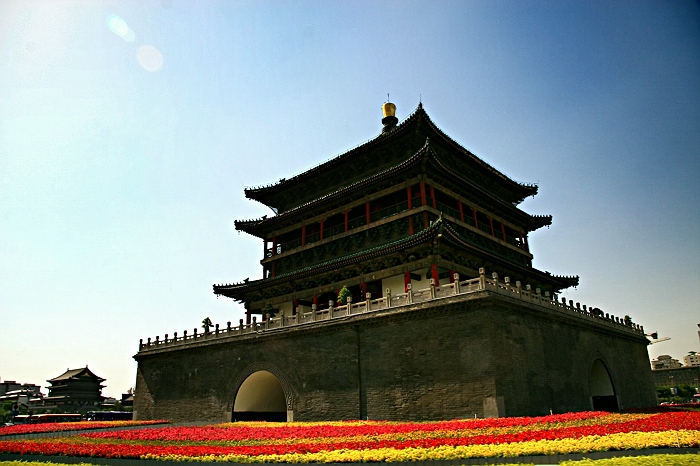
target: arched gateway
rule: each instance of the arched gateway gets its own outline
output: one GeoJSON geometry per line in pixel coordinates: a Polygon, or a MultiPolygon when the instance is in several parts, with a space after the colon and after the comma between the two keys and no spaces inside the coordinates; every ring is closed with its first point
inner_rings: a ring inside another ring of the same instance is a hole
{"type": "Polygon", "coordinates": [[[596,359],[593,363],[591,370],[590,386],[591,392],[591,401],[593,410],[608,411],[617,411],[619,408],[613,384],[608,371],[605,365],[600,359],[596,359]]]}
{"type": "Polygon", "coordinates": [[[243,373],[249,373],[239,385],[235,396],[232,415],[232,421],[248,421],[252,420],[282,422],[291,421],[293,417],[291,409],[288,410],[287,395],[280,379],[269,370],[259,370],[251,369],[243,373]]]}

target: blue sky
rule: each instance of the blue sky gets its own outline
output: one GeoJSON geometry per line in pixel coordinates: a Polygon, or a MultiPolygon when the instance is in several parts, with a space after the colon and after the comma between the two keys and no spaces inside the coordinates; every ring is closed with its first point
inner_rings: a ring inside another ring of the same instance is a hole
{"type": "Polygon", "coordinates": [[[402,121],[421,101],[434,122],[454,139],[515,180],[539,184],[539,194],[521,205],[530,214],[553,214],[553,225],[531,234],[535,267],[557,274],[581,276],[579,287],[564,294],[569,298],[633,320],[671,340],[650,346],[650,357],[668,353],[679,359],[690,351],[699,351],[700,287],[700,6],[691,1],[285,1],[5,1],[0,4],[0,309],[4,329],[0,343],[0,379],[42,384],[66,370],[87,365],[107,381],[104,393],[115,397],[134,385],[138,339],[195,328],[207,315],[216,323],[237,322],[243,313],[238,303],[213,296],[211,285],[261,277],[262,241],[233,230],[233,221],[271,214],[268,208],[244,198],[243,187],[262,185],[293,176],[376,136],[381,131],[381,106],[389,92],[402,121]]]}

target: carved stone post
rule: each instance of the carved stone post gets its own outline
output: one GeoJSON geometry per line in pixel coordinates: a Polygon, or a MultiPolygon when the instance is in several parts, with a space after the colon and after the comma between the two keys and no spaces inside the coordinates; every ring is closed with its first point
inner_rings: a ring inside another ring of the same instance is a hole
{"type": "Polygon", "coordinates": [[[431,299],[435,299],[436,295],[436,289],[435,281],[432,277],[430,280],[430,297],[431,299]]]}
{"type": "Polygon", "coordinates": [[[312,321],[315,321],[317,316],[317,306],[316,304],[312,304],[312,321]]]}
{"type": "Polygon", "coordinates": [[[483,291],[486,287],[485,270],[485,268],[481,267],[483,268],[479,268],[479,289],[483,291]]]}
{"type": "Polygon", "coordinates": [[[453,275],[454,287],[454,294],[460,294],[460,290],[459,275],[458,273],[454,273],[453,275]]]}
{"type": "Polygon", "coordinates": [[[243,334],[244,327],[243,320],[244,319],[239,319],[239,334],[243,334]]]}
{"type": "Polygon", "coordinates": [[[368,311],[368,313],[371,309],[371,293],[367,292],[365,295],[366,301],[366,311],[368,311]]]}
{"type": "Polygon", "coordinates": [[[352,302],[352,297],[350,296],[348,296],[346,302],[346,316],[349,316],[352,302]]]}
{"type": "Polygon", "coordinates": [[[390,288],[386,288],[385,292],[386,300],[386,308],[390,308],[391,306],[391,290],[390,288]]]}
{"type": "Polygon", "coordinates": [[[329,317],[327,318],[331,319],[333,315],[334,305],[334,304],[333,300],[330,300],[329,303],[329,308],[328,313],[329,317]]]}
{"type": "Polygon", "coordinates": [[[413,302],[412,287],[412,283],[411,285],[410,283],[406,285],[407,289],[407,302],[410,304],[414,303],[413,302]]]}

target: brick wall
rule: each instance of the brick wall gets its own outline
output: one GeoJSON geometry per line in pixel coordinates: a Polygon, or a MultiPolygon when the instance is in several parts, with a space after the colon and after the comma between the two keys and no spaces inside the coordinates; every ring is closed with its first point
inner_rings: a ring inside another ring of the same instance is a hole
{"type": "Polygon", "coordinates": [[[593,361],[600,358],[607,367],[622,407],[653,406],[656,400],[644,337],[589,322],[584,322],[488,292],[482,292],[398,309],[253,334],[137,353],[138,369],[134,409],[138,419],[166,418],[175,421],[230,421],[236,392],[247,376],[258,370],[268,370],[279,378],[294,420],[369,419],[417,420],[500,415],[531,415],[591,409],[590,378],[593,361]]]}

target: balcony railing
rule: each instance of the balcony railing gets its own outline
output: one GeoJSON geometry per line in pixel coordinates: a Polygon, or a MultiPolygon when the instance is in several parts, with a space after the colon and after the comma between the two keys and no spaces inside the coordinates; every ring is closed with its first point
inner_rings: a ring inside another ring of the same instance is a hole
{"type": "Polygon", "coordinates": [[[374,222],[397,214],[408,210],[408,201],[403,201],[391,206],[385,207],[375,212],[372,212],[370,216],[371,221],[374,222]]]}
{"type": "Polygon", "coordinates": [[[478,278],[460,281],[457,273],[454,277],[454,283],[442,285],[431,284],[428,288],[413,290],[409,284],[407,293],[392,294],[388,288],[384,297],[375,299],[368,293],[365,301],[337,306],[331,300],[327,309],[319,310],[313,304],[311,312],[300,312],[293,316],[278,316],[258,323],[255,316],[251,324],[245,324],[239,319],[239,325],[234,327],[228,322],[226,328],[221,329],[217,323],[213,331],[198,332],[196,327],[190,335],[185,330],[181,336],[175,333],[170,337],[167,333],[163,339],[156,335],[155,340],[148,338],[146,342],[140,340],[139,353],[162,348],[185,345],[191,343],[221,338],[265,332],[269,330],[301,326],[319,322],[389,310],[397,310],[413,304],[441,300],[483,291],[489,291],[523,301],[549,311],[641,335],[645,334],[642,326],[603,312],[596,308],[588,308],[565,298],[557,299],[556,295],[550,296],[549,292],[541,293],[539,289],[532,290],[530,285],[522,286],[519,281],[512,285],[508,277],[501,281],[495,272],[489,279],[482,267],[478,278]]]}

